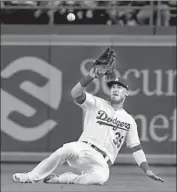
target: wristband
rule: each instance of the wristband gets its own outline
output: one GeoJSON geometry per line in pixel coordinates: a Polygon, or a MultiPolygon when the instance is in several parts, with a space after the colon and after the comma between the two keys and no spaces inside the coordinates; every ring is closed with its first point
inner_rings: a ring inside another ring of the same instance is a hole
{"type": "Polygon", "coordinates": [[[85,76],[80,80],[80,83],[82,87],[86,87],[94,78],[89,75],[85,76]]]}
{"type": "Polygon", "coordinates": [[[133,156],[138,165],[141,166],[139,165],[143,162],[147,162],[145,155],[143,151],[144,150],[139,150],[135,152],[133,152],[133,156]]]}

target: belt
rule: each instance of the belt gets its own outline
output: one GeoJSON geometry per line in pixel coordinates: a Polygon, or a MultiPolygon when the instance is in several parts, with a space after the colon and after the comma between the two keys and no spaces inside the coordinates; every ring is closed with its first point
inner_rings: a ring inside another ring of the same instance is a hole
{"type": "Polygon", "coordinates": [[[104,152],[94,145],[86,141],[81,141],[83,142],[90,145],[91,147],[97,151],[102,154],[103,157],[106,161],[107,163],[109,161],[109,157],[107,156],[105,152],[104,152]]]}

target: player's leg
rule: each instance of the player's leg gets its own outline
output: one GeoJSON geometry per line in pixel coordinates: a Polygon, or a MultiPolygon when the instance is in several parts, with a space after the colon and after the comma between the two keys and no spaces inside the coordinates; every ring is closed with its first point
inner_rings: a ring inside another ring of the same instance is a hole
{"type": "Polygon", "coordinates": [[[109,167],[106,161],[101,154],[87,144],[81,142],[81,143],[77,146],[81,148],[79,155],[79,157],[76,162],[68,161],[68,162],[70,166],[75,168],[81,171],[82,174],[80,175],[75,174],[70,172],[60,175],[55,175],[47,177],[45,180],[46,183],[57,183],[76,184],[88,184],[86,185],[94,184],[98,184],[102,185],[108,180],[109,176],[109,167]]]}
{"type": "Polygon", "coordinates": [[[56,183],[69,184],[79,184],[92,185],[96,184],[99,185],[103,185],[108,179],[109,175],[109,171],[108,169],[104,170],[94,169],[92,171],[92,169],[87,172],[83,173],[80,175],[75,174],[71,172],[68,172],[61,175],[57,175],[55,174],[50,175],[44,179],[44,182],[47,183],[58,184],[56,183]]]}
{"type": "Polygon", "coordinates": [[[46,183],[53,183],[76,184],[87,184],[85,185],[96,184],[102,185],[108,180],[109,176],[109,167],[107,163],[101,154],[91,148],[91,150],[86,150],[86,148],[85,147],[86,153],[80,153],[80,158],[76,160],[78,161],[71,163],[72,162],[68,162],[70,166],[75,168],[81,171],[82,174],[78,175],[71,172],[68,172],[61,175],[52,174],[45,178],[44,181],[46,183]]]}
{"type": "Polygon", "coordinates": [[[47,158],[42,161],[31,171],[27,173],[17,173],[13,175],[13,178],[14,182],[18,182],[22,183],[31,182],[33,183],[43,179],[54,171],[58,165],[61,165],[69,159],[75,159],[78,157],[77,148],[76,149],[75,144],[74,142],[72,143],[66,144],[61,148],[60,148],[53,153],[47,158]]]}

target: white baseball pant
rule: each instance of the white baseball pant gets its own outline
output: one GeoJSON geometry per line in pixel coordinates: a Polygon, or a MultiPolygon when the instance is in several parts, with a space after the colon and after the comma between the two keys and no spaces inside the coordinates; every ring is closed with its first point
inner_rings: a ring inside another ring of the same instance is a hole
{"type": "Polygon", "coordinates": [[[43,179],[53,172],[57,167],[59,165],[61,165],[66,162],[72,167],[77,169],[82,173],[79,175],[75,174],[71,172],[65,173],[59,176],[59,182],[61,183],[84,184],[98,184],[102,185],[108,180],[109,176],[109,167],[106,161],[102,155],[102,154],[97,151],[87,144],[79,141],[75,142],[67,143],[53,153],[47,158],[42,161],[30,172],[28,172],[29,178],[33,181],[38,181],[43,179]]]}

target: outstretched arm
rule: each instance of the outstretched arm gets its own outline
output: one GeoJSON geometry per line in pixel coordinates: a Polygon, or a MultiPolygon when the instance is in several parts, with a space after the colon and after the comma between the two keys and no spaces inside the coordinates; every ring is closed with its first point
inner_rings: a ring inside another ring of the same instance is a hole
{"type": "Polygon", "coordinates": [[[80,104],[82,104],[85,100],[86,99],[86,95],[84,91],[84,90],[90,82],[94,79],[96,75],[95,76],[95,72],[94,68],[92,68],[88,75],[83,77],[72,89],[71,91],[71,95],[76,101],[77,102],[80,104]]]}
{"type": "Polygon", "coordinates": [[[152,179],[157,181],[164,182],[164,180],[158,176],[153,173],[150,169],[148,163],[146,159],[145,154],[142,148],[141,144],[140,144],[138,145],[137,145],[131,148],[133,155],[134,158],[137,163],[140,167],[145,173],[146,175],[152,179]]]}
{"type": "Polygon", "coordinates": [[[114,70],[115,65],[113,65],[115,60],[115,54],[114,50],[109,47],[107,47],[100,55],[97,60],[94,61],[93,67],[90,71],[88,75],[84,77],[75,85],[71,91],[71,94],[74,99],[80,104],[81,104],[85,101],[86,97],[86,95],[84,91],[84,88],[95,78],[99,78],[104,75],[107,75],[113,72],[114,70]]]}
{"type": "Polygon", "coordinates": [[[139,166],[144,172],[147,176],[154,180],[162,182],[164,182],[164,180],[156,175],[150,170],[145,154],[141,145],[138,133],[137,128],[136,122],[133,120],[132,124],[126,138],[127,146],[132,149],[133,156],[136,162],[139,166]]]}

